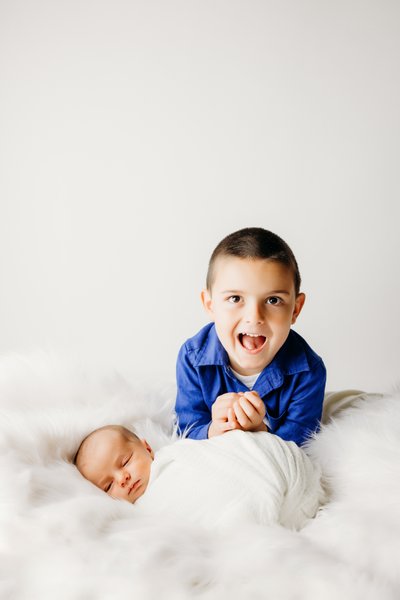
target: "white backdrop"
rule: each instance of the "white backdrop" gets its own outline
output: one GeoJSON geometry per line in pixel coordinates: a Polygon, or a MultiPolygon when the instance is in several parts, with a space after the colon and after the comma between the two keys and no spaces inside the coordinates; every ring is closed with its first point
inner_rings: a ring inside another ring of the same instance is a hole
{"type": "Polygon", "coordinates": [[[399,257],[400,5],[396,0],[290,0],[286,1],[226,0],[97,0],[3,0],[0,5],[0,171],[0,353],[52,350],[93,364],[173,379],[176,354],[181,343],[207,322],[199,300],[210,252],[223,236],[244,226],[263,226],[281,235],[296,253],[308,299],[296,328],[327,362],[329,389],[355,387],[370,391],[387,391],[400,381],[399,257]]]}

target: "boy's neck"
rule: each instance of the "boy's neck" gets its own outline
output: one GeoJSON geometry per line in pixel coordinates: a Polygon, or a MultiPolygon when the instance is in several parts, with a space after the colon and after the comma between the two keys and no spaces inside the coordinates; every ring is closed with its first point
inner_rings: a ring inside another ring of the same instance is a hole
{"type": "Polygon", "coordinates": [[[244,375],[239,373],[232,368],[232,366],[230,367],[232,372],[238,380],[250,389],[252,389],[257,379],[261,373],[261,371],[255,374],[248,375],[244,375]]]}

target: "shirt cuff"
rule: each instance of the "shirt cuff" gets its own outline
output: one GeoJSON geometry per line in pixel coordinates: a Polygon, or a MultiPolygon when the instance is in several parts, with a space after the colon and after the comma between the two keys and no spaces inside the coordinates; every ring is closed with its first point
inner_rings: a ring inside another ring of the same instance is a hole
{"type": "Polygon", "coordinates": [[[208,438],[208,431],[211,424],[211,420],[210,422],[202,426],[196,427],[189,429],[186,436],[187,438],[199,440],[208,438]]]}

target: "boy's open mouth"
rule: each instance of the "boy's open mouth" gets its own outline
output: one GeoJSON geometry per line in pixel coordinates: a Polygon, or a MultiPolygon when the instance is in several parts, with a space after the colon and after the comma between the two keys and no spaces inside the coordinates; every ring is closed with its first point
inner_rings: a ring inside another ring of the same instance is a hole
{"type": "Polygon", "coordinates": [[[263,335],[244,333],[240,333],[238,337],[241,345],[248,351],[256,351],[261,350],[266,342],[267,338],[263,335]]]}

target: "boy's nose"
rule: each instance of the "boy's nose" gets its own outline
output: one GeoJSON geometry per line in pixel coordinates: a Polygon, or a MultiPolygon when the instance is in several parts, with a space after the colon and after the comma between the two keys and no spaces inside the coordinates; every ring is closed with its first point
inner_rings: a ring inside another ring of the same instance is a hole
{"type": "Polygon", "coordinates": [[[257,304],[257,305],[250,306],[246,315],[246,322],[249,323],[263,324],[264,322],[264,317],[263,312],[261,307],[257,304]]]}

